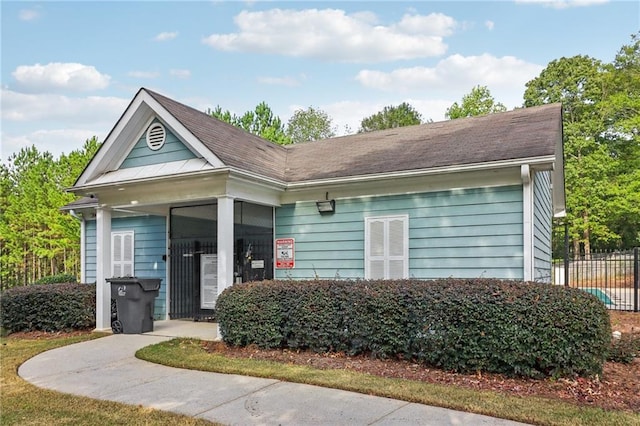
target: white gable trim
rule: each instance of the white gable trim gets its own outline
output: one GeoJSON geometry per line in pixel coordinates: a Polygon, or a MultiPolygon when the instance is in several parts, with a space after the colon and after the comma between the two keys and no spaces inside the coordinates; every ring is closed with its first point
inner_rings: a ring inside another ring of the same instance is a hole
{"type": "Polygon", "coordinates": [[[104,173],[116,170],[121,164],[153,119],[157,117],[162,123],[168,126],[181,141],[197,155],[205,160],[215,168],[224,167],[224,163],[178,121],[145,90],[141,88],[107,137],[90,163],[85,169],[74,186],[83,186],[104,173]]]}
{"type": "Polygon", "coordinates": [[[158,115],[174,132],[174,133],[196,151],[201,157],[206,159],[212,166],[216,168],[225,166],[223,162],[213,153],[196,137],[189,131],[150,95],[143,89],[141,91],[145,97],[144,102],[148,104],[158,115]]]}

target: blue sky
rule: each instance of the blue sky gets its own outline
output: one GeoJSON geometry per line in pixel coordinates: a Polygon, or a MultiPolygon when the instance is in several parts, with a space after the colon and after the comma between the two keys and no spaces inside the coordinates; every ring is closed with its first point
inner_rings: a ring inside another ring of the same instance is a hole
{"type": "Polygon", "coordinates": [[[264,100],[285,123],[295,110],[311,106],[327,111],[341,135],[347,126],[355,133],[361,120],[387,106],[409,101],[426,119],[443,120],[446,109],[477,85],[487,86],[495,99],[510,108],[522,105],[525,83],[538,75],[551,60],[585,54],[608,63],[640,28],[640,1],[574,0],[445,1],[304,1],[300,2],[256,1],[107,1],[1,1],[1,160],[31,144],[56,156],[82,147],[84,141],[94,135],[103,140],[140,87],[146,87],[203,111],[218,105],[240,115],[264,100]]]}

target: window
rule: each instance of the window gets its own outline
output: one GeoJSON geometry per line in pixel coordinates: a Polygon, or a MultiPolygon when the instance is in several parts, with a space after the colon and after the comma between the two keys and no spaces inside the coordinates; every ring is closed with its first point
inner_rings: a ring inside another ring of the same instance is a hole
{"type": "Polygon", "coordinates": [[[118,231],[111,234],[111,247],[112,251],[111,262],[111,277],[117,277],[134,276],[134,231],[118,231]]]}
{"type": "Polygon", "coordinates": [[[365,218],[365,279],[399,279],[408,277],[408,215],[396,216],[372,217],[365,218]]]}

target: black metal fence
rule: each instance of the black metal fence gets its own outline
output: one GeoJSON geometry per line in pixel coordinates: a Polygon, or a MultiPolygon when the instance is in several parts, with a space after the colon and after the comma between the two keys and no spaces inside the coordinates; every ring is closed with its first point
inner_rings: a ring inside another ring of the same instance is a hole
{"type": "Polygon", "coordinates": [[[590,293],[599,298],[609,309],[640,312],[640,247],[624,250],[588,252],[575,252],[566,247],[558,258],[554,260],[553,283],[581,289],[590,293]]]}

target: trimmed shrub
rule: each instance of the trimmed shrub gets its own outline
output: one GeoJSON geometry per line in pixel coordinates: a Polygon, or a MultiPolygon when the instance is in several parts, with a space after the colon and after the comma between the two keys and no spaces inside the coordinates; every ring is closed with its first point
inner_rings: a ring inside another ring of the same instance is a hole
{"type": "Polygon", "coordinates": [[[381,358],[402,358],[453,371],[465,372],[486,371],[527,377],[589,375],[600,374],[610,346],[611,329],[606,308],[595,296],[580,290],[543,284],[485,279],[462,280],[446,279],[431,281],[414,280],[374,281],[268,281],[239,284],[226,289],[217,299],[216,314],[224,341],[232,345],[256,345],[263,348],[309,349],[317,352],[340,351],[351,355],[364,354],[381,358]]]}
{"type": "Polygon", "coordinates": [[[608,361],[630,364],[636,357],[640,357],[640,333],[623,333],[620,339],[612,339],[611,346],[608,356],[608,361]]]}
{"type": "Polygon", "coordinates": [[[216,303],[216,318],[220,324],[224,323],[226,332],[224,334],[228,336],[227,342],[232,345],[243,346],[259,342],[261,347],[281,347],[283,340],[283,319],[282,305],[279,301],[286,289],[282,286],[266,286],[257,291],[250,291],[238,292],[224,301],[225,308],[219,310],[220,295],[216,303]],[[260,325],[255,327],[247,326],[254,323],[260,325]]]}
{"type": "Polygon", "coordinates": [[[36,284],[45,284],[66,283],[77,283],[77,277],[71,274],[65,274],[63,273],[61,274],[52,275],[43,277],[33,283],[36,284]]]}
{"type": "Polygon", "coordinates": [[[6,332],[33,331],[45,331],[49,332],[85,329],[95,327],[95,305],[96,289],[95,285],[86,284],[64,283],[63,284],[35,285],[12,288],[0,293],[0,324],[6,332]]]}

